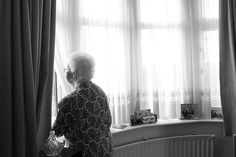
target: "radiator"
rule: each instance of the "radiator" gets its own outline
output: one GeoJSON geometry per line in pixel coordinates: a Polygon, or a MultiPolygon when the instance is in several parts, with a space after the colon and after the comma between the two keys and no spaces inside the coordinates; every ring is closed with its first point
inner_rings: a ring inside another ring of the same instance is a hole
{"type": "Polygon", "coordinates": [[[185,136],[179,136],[163,138],[154,139],[130,144],[123,146],[115,148],[113,157],[213,157],[213,153],[214,135],[187,135],[185,136]]]}

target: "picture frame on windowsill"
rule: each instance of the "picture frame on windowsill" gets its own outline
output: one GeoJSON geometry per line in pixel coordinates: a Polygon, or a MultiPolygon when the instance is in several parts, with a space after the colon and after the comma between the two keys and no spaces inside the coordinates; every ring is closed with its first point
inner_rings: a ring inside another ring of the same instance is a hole
{"type": "Polygon", "coordinates": [[[194,119],[198,119],[198,104],[181,104],[181,119],[189,119],[193,120],[194,119]]]}
{"type": "Polygon", "coordinates": [[[211,110],[211,119],[223,119],[223,115],[222,108],[218,107],[212,107],[211,110]]]}

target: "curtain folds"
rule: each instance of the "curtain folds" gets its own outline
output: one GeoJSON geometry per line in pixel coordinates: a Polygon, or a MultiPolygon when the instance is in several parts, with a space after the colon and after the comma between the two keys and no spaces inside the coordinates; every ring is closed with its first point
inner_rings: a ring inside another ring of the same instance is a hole
{"type": "Polygon", "coordinates": [[[223,113],[224,121],[225,135],[228,136],[232,136],[232,134],[236,133],[236,96],[235,98],[236,92],[236,2],[233,0],[221,0],[220,7],[220,62],[220,78],[221,94],[221,98],[223,113]]]}
{"type": "Polygon", "coordinates": [[[0,25],[1,55],[0,59],[1,69],[0,76],[1,74],[0,82],[1,92],[0,96],[2,107],[0,111],[1,119],[3,123],[1,126],[1,149],[1,155],[7,157],[13,156],[20,157],[38,157],[38,148],[39,148],[43,139],[47,138],[50,127],[51,109],[52,81],[54,54],[55,22],[56,2],[55,0],[18,0],[20,1],[9,0],[9,1],[0,1],[0,14],[1,18],[0,25]]]}

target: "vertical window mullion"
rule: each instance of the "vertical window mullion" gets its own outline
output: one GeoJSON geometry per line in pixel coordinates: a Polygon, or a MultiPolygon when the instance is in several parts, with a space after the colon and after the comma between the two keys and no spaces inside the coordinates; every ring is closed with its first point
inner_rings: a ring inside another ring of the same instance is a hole
{"type": "MultiPolygon", "coordinates": [[[[128,1],[130,20],[129,18],[130,24],[129,22],[130,38],[130,67],[131,75],[130,73],[131,81],[131,102],[134,104],[138,104],[139,100],[139,97],[137,93],[139,92],[140,87],[140,81],[139,79],[141,75],[141,68],[140,41],[140,33],[139,10],[139,0],[130,0],[128,1]]],[[[130,108],[130,113],[134,113],[135,110],[139,110],[140,108],[140,106],[138,105],[136,106],[132,106],[131,110],[130,108]]]]}
{"type": "Polygon", "coordinates": [[[188,65],[192,66],[190,72],[192,73],[187,74],[189,78],[187,79],[189,82],[192,93],[193,98],[192,103],[200,104],[199,105],[199,111],[200,109],[199,115],[201,112],[201,105],[202,107],[201,101],[201,97],[200,92],[201,88],[200,77],[200,70],[201,72],[200,65],[200,44],[199,40],[200,38],[200,34],[199,27],[200,29],[199,21],[200,17],[199,16],[199,1],[191,0],[182,0],[185,10],[183,10],[183,19],[184,31],[183,29],[184,34],[183,36],[185,40],[185,54],[188,64],[188,65]]]}

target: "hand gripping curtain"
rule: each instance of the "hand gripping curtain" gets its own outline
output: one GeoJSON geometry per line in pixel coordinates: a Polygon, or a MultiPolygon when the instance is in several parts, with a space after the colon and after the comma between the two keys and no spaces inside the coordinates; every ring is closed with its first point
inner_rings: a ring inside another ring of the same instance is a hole
{"type": "Polygon", "coordinates": [[[231,136],[232,134],[236,133],[236,1],[234,0],[221,0],[220,9],[220,64],[220,79],[221,97],[224,120],[225,135],[227,136],[231,136]]]}
{"type": "Polygon", "coordinates": [[[0,139],[1,156],[8,157],[37,157],[38,155],[37,148],[48,135],[47,134],[50,128],[50,119],[51,99],[53,66],[55,29],[55,0],[8,0],[6,1],[0,1],[0,44],[0,97],[1,103],[0,116],[1,120],[0,139]],[[38,146],[37,143],[37,137],[38,139],[38,146]]]}

